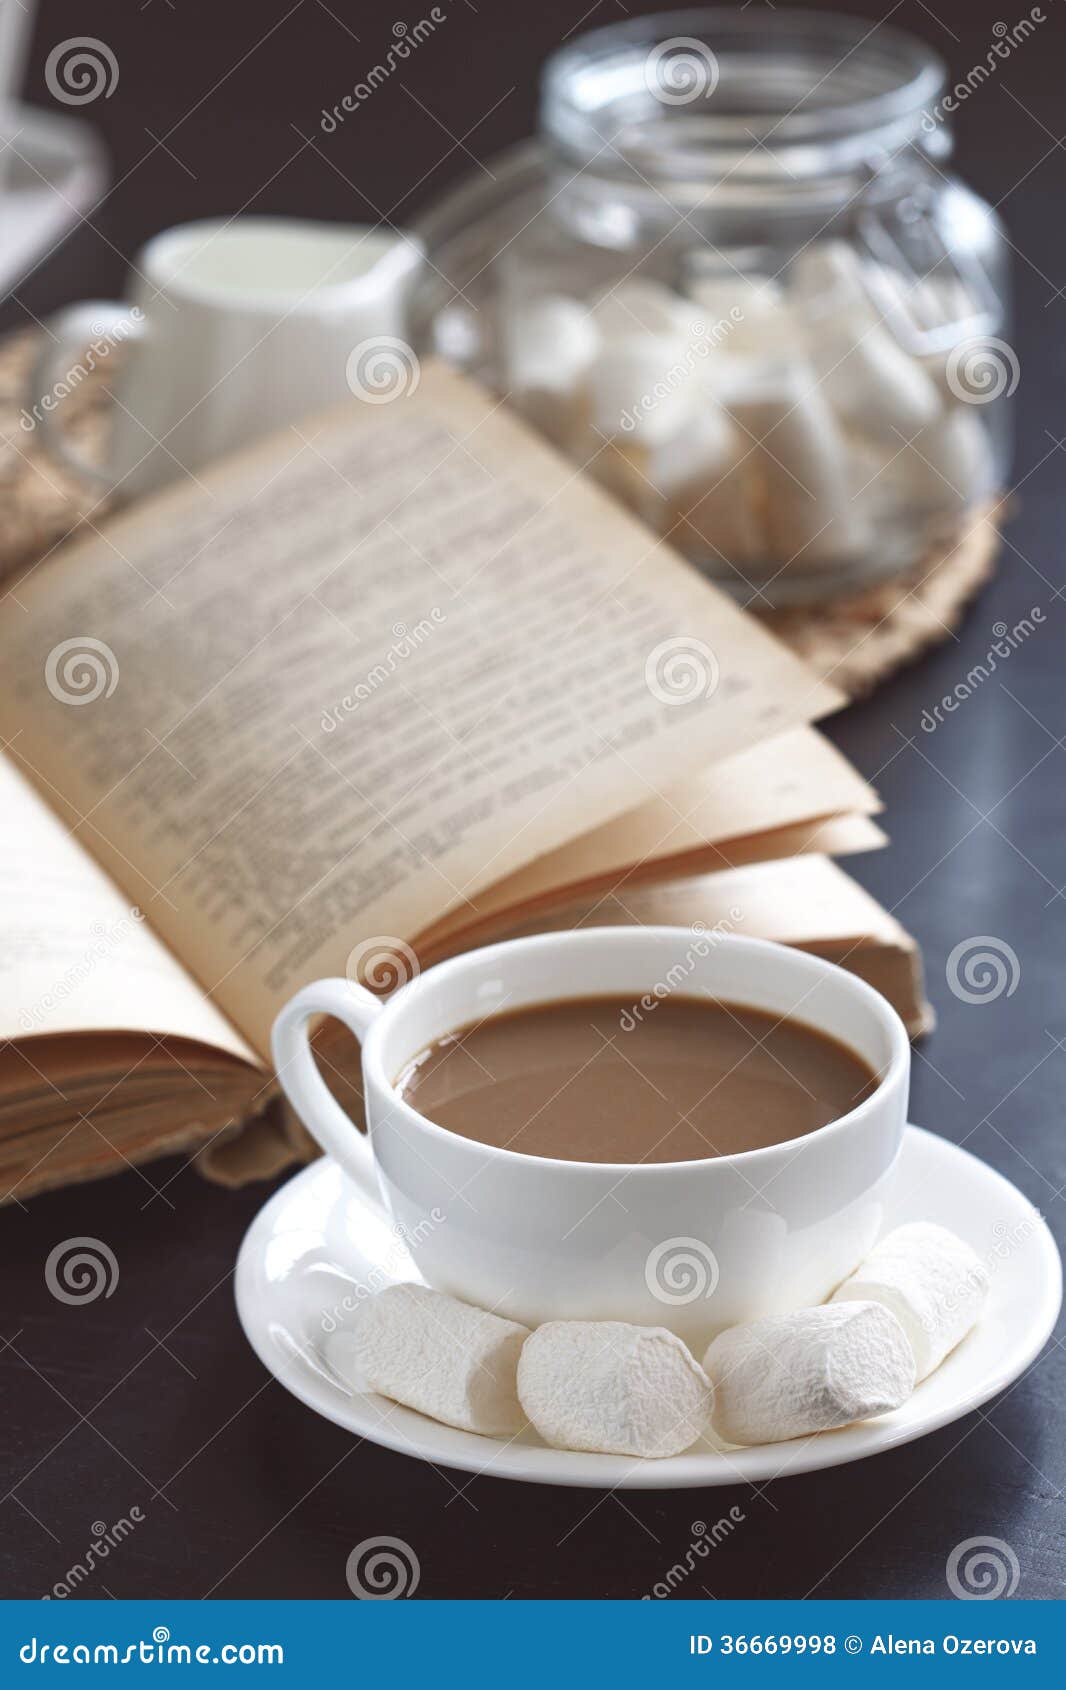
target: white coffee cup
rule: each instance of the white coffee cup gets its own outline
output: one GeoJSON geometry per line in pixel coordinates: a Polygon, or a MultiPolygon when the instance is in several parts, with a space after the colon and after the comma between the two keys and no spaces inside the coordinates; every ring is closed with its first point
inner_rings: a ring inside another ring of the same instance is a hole
{"type": "Polygon", "coordinates": [[[403,337],[407,288],[423,257],[420,243],[397,232],[280,218],[240,217],[191,223],[168,230],[150,241],[133,265],[128,302],[87,301],[60,311],[47,325],[52,337],[32,373],[24,411],[54,455],[93,485],[131,497],[143,494],[308,413],[343,400],[375,395],[374,358],[401,365],[414,357],[403,337]],[[101,469],[72,448],[55,422],[62,399],[91,367],[97,367],[126,342],[113,390],[115,403],[108,461],[101,469]]]}
{"type": "Polygon", "coordinates": [[[301,1119],[324,1150],[361,1184],[373,1168],[381,1194],[427,1283],[440,1290],[531,1325],[554,1319],[596,1318],[665,1325],[699,1345],[724,1326],[821,1302],[854,1268],[879,1234],[906,1121],[910,1054],[905,1028],[888,1002],[856,976],[813,956],[770,942],[670,928],[612,928],[538,935],[476,950],[429,968],[384,1002],[347,979],[321,980],[300,991],[276,1018],[272,1047],[281,1084],[301,1119]],[[671,988],[687,996],[709,995],[797,1019],[844,1042],[881,1076],[877,1089],[848,1115],[802,1138],[734,1155],[678,1163],[602,1164],[535,1157],[467,1139],[428,1120],[399,1096],[394,1082],[413,1057],[438,1037],[491,1015],[565,997],[622,996],[646,1016],[671,988]],[[340,1018],[360,1040],[369,1136],[360,1132],[330,1094],[318,1070],[309,1040],[310,1023],[322,1013],[340,1018]]]}

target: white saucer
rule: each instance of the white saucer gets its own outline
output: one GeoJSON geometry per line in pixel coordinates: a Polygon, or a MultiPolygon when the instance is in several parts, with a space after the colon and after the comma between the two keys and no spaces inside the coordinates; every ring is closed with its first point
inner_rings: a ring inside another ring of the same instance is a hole
{"type": "Polygon", "coordinates": [[[978,1159],[929,1132],[910,1126],[906,1134],[888,1226],[919,1219],[939,1222],[967,1239],[990,1268],[991,1294],[981,1323],[898,1412],[808,1439],[740,1450],[698,1444],[682,1455],[657,1461],[563,1451],[546,1447],[531,1430],[508,1442],[447,1427],[368,1391],[352,1391],[323,1361],[323,1339],[357,1298],[393,1282],[420,1278],[375,1193],[358,1188],[330,1160],[319,1160],[295,1176],[266,1204],[243,1239],[234,1280],[238,1313],[248,1339],[267,1368],[301,1401],[362,1438],[442,1466],[529,1482],[601,1488],[684,1488],[757,1482],[851,1462],[919,1438],[969,1413],[1016,1379],[1044,1347],[1062,1302],[1059,1252],[1042,1218],[1018,1189],[978,1159]]]}

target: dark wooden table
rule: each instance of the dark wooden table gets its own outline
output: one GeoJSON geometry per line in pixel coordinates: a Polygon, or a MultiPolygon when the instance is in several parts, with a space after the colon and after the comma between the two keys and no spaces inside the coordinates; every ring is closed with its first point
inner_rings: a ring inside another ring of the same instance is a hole
{"type": "MultiPolygon", "coordinates": [[[[987,1409],[914,1445],[855,1467],[753,1489],[615,1496],[466,1479],[363,1444],[311,1415],[264,1374],[236,1325],[230,1282],[236,1247],[267,1189],[226,1194],[176,1166],[159,1165],[168,1201],[157,1200],[135,1174],[6,1209],[0,1217],[0,1439],[5,1477],[0,1525],[4,1595],[44,1595],[85,1552],[95,1532],[141,1509],[145,1519],[80,1589],[84,1595],[346,1597],[345,1557],[362,1538],[401,1537],[419,1555],[422,1597],[635,1597],[649,1590],[691,1542],[692,1524],[741,1508],[745,1519],[680,1592],[685,1595],[946,1597],[945,1557],[962,1538],[992,1535],[1010,1544],[1021,1563],[1018,1597],[1061,1597],[1066,1559],[1066,1354],[1055,1340],[1027,1376],[987,1409]],[[45,1290],[43,1264],[54,1242],[86,1231],[121,1245],[121,1281],[111,1299],[66,1308],[45,1290]]],[[[1018,1184],[1062,1237],[1066,1212],[1066,961],[1064,606],[1066,309],[1066,155],[1059,140],[1066,44],[1060,0],[1044,0],[1045,24],[960,111],[960,169],[1003,213],[1017,257],[1018,503],[998,575],[956,638],[832,725],[833,736],[884,794],[892,848],[856,862],[856,873],[922,940],[939,1025],[916,1059],[913,1118],[973,1150],[1018,1184]],[[1021,964],[1017,991],[990,1004],[961,1003],[946,987],[945,962],[956,942],[983,933],[1010,944],[1021,964]],[[1047,623],[933,735],[921,731],[921,716],[986,653],[997,619],[1013,624],[1038,605],[1047,623]]],[[[532,69],[558,39],[578,26],[622,17],[621,0],[455,0],[433,38],[324,146],[315,122],[388,47],[396,9],[332,0],[148,1],[107,0],[76,22],[110,44],[121,69],[115,93],[85,110],[112,146],[116,185],[106,201],[4,306],[0,328],[14,327],[72,298],[114,294],[126,259],[155,230],[186,218],[247,208],[362,220],[403,218],[464,169],[532,128],[532,69]]],[[[958,0],[860,0],[852,9],[914,28],[965,74],[1022,8],[958,0]]],[[[62,0],[42,0],[27,91],[45,106],[44,57],[76,23],[62,0]]]]}

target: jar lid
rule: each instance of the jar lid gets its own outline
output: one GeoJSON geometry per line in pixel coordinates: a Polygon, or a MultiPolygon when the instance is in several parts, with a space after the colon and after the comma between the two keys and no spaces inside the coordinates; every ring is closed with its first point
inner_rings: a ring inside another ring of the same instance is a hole
{"type": "Polygon", "coordinates": [[[668,179],[673,198],[689,189],[696,199],[709,182],[734,182],[738,188],[808,182],[880,164],[911,142],[942,156],[950,140],[934,111],[946,69],[937,54],[915,38],[884,25],[812,11],[751,12],[729,7],[667,13],[588,32],[548,59],[541,82],[541,128],[555,151],[575,165],[652,184],[668,179]]]}

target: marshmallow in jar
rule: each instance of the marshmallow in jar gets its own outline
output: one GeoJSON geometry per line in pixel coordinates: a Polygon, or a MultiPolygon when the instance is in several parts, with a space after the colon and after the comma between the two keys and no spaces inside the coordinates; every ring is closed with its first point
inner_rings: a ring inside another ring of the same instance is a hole
{"type": "Polygon", "coordinates": [[[949,359],[940,368],[898,339],[898,322],[885,318],[860,261],[844,242],[829,242],[798,257],[784,286],[768,275],[695,279],[684,296],[657,282],[628,278],[594,300],[548,295],[511,306],[503,312],[504,389],[530,421],[659,533],[713,573],[756,585],[768,575],[786,580],[778,599],[807,595],[786,590],[798,580],[812,595],[885,572],[900,556],[912,563],[951,523],[960,521],[997,491],[992,443],[959,378],[951,389],[949,359]]]}
{"type": "Polygon", "coordinates": [[[885,25],[872,40],[866,25],[843,17],[748,10],[686,13],[685,38],[663,38],[655,17],[580,35],[550,60],[543,75],[540,142],[500,161],[490,184],[467,184],[435,211],[422,231],[430,253],[421,310],[430,343],[450,356],[465,343],[467,368],[491,382],[557,448],[711,576],[762,607],[837,596],[956,546],[1006,485],[1002,403],[1018,380],[1003,316],[1003,242],[993,212],[946,173],[944,115],[937,103],[944,68],[925,46],[885,25]]]}

